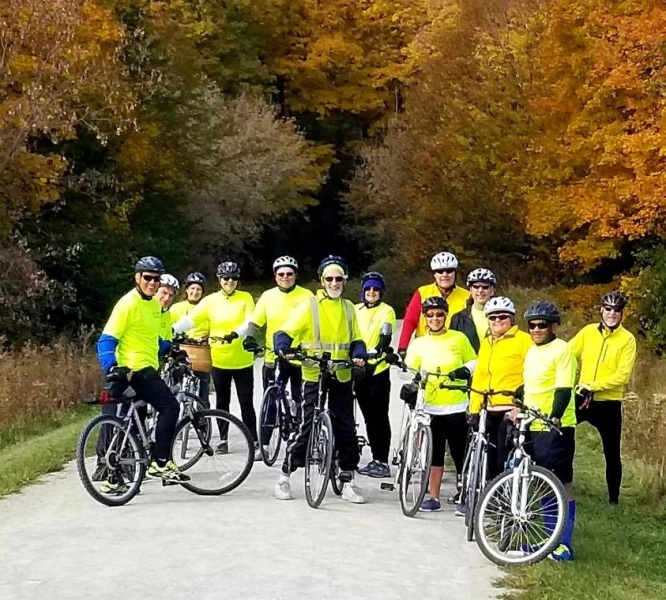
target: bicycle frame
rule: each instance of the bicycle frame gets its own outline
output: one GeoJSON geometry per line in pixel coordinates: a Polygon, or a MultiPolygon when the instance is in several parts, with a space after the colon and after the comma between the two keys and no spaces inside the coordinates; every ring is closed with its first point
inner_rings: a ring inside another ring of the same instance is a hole
{"type": "Polygon", "coordinates": [[[523,520],[527,520],[527,502],[529,481],[530,475],[531,457],[523,450],[523,446],[526,440],[526,433],[530,425],[537,417],[523,413],[519,413],[517,417],[520,421],[517,445],[513,456],[510,461],[519,466],[513,468],[511,507],[512,515],[516,518],[523,520]]]}

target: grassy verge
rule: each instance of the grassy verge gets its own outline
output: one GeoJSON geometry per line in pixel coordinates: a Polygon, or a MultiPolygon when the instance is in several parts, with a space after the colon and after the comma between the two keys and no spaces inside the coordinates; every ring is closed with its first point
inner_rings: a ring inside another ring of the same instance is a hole
{"type": "Polygon", "coordinates": [[[28,429],[13,431],[11,438],[13,443],[9,443],[9,437],[4,438],[0,454],[0,497],[16,492],[42,475],[51,472],[59,470],[74,457],[76,442],[80,432],[86,422],[100,411],[86,407],[58,415],[51,419],[32,424],[28,429]]]}
{"type": "Polygon", "coordinates": [[[509,571],[501,585],[511,590],[505,596],[515,600],[531,599],[537,597],[541,600],[581,599],[608,600],[644,600],[648,598],[666,598],[666,508],[663,501],[663,484],[656,469],[634,459],[625,460],[625,473],[620,506],[612,507],[607,503],[602,452],[596,432],[584,424],[579,431],[575,480],[578,508],[574,545],[577,559],[572,563],[561,564],[545,561],[535,566],[509,571]]]}

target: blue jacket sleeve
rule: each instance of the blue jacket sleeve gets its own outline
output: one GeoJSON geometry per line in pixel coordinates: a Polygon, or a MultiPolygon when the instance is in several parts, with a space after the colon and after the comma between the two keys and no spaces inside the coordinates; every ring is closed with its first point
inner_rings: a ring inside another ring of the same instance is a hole
{"type": "Polygon", "coordinates": [[[117,347],[119,343],[119,339],[107,334],[102,334],[99,338],[96,346],[97,350],[98,360],[105,374],[108,373],[111,368],[112,367],[117,365],[117,361],[115,353],[117,347]]]}
{"type": "Polygon", "coordinates": [[[274,335],[273,343],[274,345],[274,351],[279,354],[279,353],[287,350],[292,347],[293,339],[289,335],[282,331],[277,331],[274,335]]]}
{"type": "Polygon", "coordinates": [[[351,342],[350,349],[350,354],[352,359],[358,358],[361,359],[367,359],[367,348],[365,342],[359,340],[351,342]]]}
{"type": "Polygon", "coordinates": [[[171,348],[171,342],[167,340],[164,340],[160,338],[159,341],[159,346],[158,355],[160,358],[164,356],[171,348]]]}

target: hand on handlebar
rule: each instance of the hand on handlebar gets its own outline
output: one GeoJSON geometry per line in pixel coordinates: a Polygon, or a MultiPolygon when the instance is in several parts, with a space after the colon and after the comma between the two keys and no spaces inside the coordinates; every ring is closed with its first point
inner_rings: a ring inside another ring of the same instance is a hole
{"type": "Polygon", "coordinates": [[[366,363],[366,360],[362,358],[353,358],[351,362],[355,365],[359,367],[364,367],[366,363]]]}

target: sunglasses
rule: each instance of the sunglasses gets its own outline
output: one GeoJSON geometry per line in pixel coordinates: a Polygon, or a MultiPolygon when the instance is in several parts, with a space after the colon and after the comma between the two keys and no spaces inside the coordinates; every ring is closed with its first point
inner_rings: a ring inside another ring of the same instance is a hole
{"type": "Polygon", "coordinates": [[[220,276],[220,279],[226,281],[232,280],[233,281],[237,281],[239,280],[239,276],[235,275],[230,275],[232,276],[220,276]]]}
{"type": "Polygon", "coordinates": [[[502,321],[510,319],[511,316],[507,314],[504,314],[500,315],[492,315],[488,316],[488,320],[492,322],[498,321],[502,321]]]}
{"type": "Polygon", "coordinates": [[[472,284],[471,287],[475,290],[489,290],[491,286],[490,284],[472,284]]]}
{"type": "Polygon", "coordinates": [[[443,312],[436,312],[434,313],[426,313],[425,318],[429,319],[440,318],[445,318],[447,313],[443,312]]]}
{"type": "Polygon", "coordinates": [[[434,273],[439,274],[451,274],[455,272],[456,270],[457,269],[448,268],[446,269],[438,269],[434,270],[434,273]]]}
{"type": "Polygon", "coordinates": [[[159,282],[160,280],[160,276],[158,275],[148,275],[142,274],[142,279],[147,282],[159,282]]]}
{"type": "Polygon", "coordinates": [[[543,330],[547,329],[550,325],[548,323],[540,322],[532,322],[528,323],[528,330],[533,330],[537,329],[539,330],[543,330]]]}
{"type": "Polygon", "coordinates": [[[340,276],[328,276],[324,278],[325,281],[329,283],[334,282],[339,283],[344,281],[344,277],[340,276]]]}
{"type": "Polygon", "coordinates": [[[619,314],[623,312],[623,309],[616,307],[608,306],[604,306],[603,309],[604,310],[608,312],[613,312],[619,314]]]}
{"type": "Polygon", "coordinates": [[[379,293],[381,292],[381,289],[375,286],[369,286],[365,288],[366,293],[367,291],[379,293]]]}
{"type": "Polygon", "coordinates": [[[292,277],[296,274],[293,272],[279,272],[275,275],[277,275],[277,277],[284,278],[292,277]]]}

